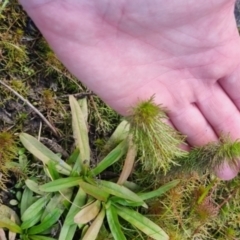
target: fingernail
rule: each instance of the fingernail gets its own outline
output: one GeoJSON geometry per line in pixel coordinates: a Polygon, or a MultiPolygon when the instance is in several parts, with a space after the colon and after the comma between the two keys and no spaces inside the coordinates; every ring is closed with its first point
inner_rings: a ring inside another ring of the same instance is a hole
{"type": "Polygon", "coordinates": [[[222,165],[217,168],[216,167],[215,174],[216,176],[223,180],[230,180],[237,176],[239,171],[238,167],[229,166],[229,164],[225,163],[222,164],[222,165]]]}

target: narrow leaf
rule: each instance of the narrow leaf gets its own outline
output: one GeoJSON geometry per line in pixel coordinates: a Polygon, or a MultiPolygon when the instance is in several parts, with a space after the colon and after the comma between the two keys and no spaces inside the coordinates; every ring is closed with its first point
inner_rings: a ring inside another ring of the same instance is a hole
{"type": "Polygon", "coordinates": [[[26,210],[33,202],[34,201],[33,192],[27,187],[25,187],[21,200],[20,207],[21,217],[26,210]]]}
{"type": "Polygon", "coordinates": [[[125,141],[122,141],[102,160],[100,162],[95,168],[91,170],[92,175],[96,176],[102,172],[110,166],[119,160],[126,154],[127,150],[127,145],[125,141]]]}
{"type": "Polygon", "coordinates": [[[105,215],[105,211],[103,207],[101,211],[91,225],[88,229],[86,233],[82,239],[83,240],[95,240],[97,237],[101,227],[102,226],[105,215]]]}
{"type": "Polygon", "coordinates": [[[53,209],[58,209],[63,213],[64,209],[65,211],[65,206],[64,202],[66,201],[66,198],[69,199],[67,195],[66,197],[61,194],[58,193],[54,195],[50,200],[46,206],[43,213],[42,212],[41,221],[42,223],[44,220],[53,209]]]}
{"type": "Polygon", "coordinates": [[[69,175],[71,171],[71,167],[62,160],[58,155],[54,153],[40,142],[35,138],[30,135],[25,133],[21,133],[20,135],[20,139],[25,148],[30,152],[37,158],[41,160],[44,164],[48,165],[49,161],[53,161],[56,163],[56,167],[60,173],[67,175],[69,175]]]}
{"type": "Polygon", "coordinates": [[[115,240],[126,240],[126,238],[122,231],[118,218],[118,216],[115,208],[111,205],[107,207],[106,212],[107,220],[112,234],[115,240]]]}
{"type": "Polygon", "coordinates": [[[56,163],[52,161],[49,161],[47,167],[48,174],[51,179],[54,180],[59,179],[61,177],[56,166],[56,163]]]}
{"type": "Polygon", "coordinates": [[[64,178],[58,179],[42,185],[40,186],[40,190],[44,192],[55,192],[60,191],[67,188],[73,187],[79,185],[79,181],[80,181],[83,179],[79,177],[67,177],[69,178],[64,178]]]}
{"type": "Polygon", "coordinates": [[[74,222],[78,224],[85,224],[93,220],[98,214],[100,210],[101,206],[100,200],[99,202],[98,200],[94,202],[85,207],[84,207],[76,214],[74,218],[74,222]]]}
{"type": "Polygon", "coordinates": [[[41,209],[41,211],[40,211],[35,215],[31,218],[26,221],[22,221],[24,222],[21,224],[21,229],[24,230],[30,228],[39,222],[41,218],[42,214],[44,210],[45,209],[41,209]]]}
{"type": "Polygon", "coordinates": [[[124,199],[139,203],[143,204],[141,205],[147,208],[147,206],[144,202],[138,195],[127,188],[121,185],[119,185],[115,183],[107,181],[102,180],[101,182],[100,180],[100,188],[106,192],[107,192],[112,195],[117,196],[124,199]]]}
{"type": "Polygon", "coordinates": [[[113,133],[108,140],[105,146],[104,147],[105,150],[112,149],[118,144],[122,141],[126,139],[127,139],[129,133],[130,125],[127,120],[123,120],[117,127],[113,133]]]}
{"type": "MultiPolygon", "coordinates": [[[[74,217],[85,204],[86,202],[87,194],[82,190],[84,189],[80,188],[79,189],[70,208],[64,222],[64,225],[70,225],[74,224],[74,217]]],[[[65,240],[65,238],[60,239],[59,237],[59,240],[65,240]]],[[[61,234],[60,235],[61,237],[61,234]]]]}
{"type": "Polygon", "coordinates": [[[81,188],[88,194],[92,196],[98,200],[105,202],[106,202],[109,196],[108,192],[105,191],[100,187],[95,186],[90,184],[83,181],[79,181],[81,182],[79,183],[81,188]]]}
{"type": "Polygon", "coordinates": [[[51,196],[46,196],[42,197],[35,202],[28,208],[26,210],[23,214],[21,218],[23,222],[29,220],[35,216],[37,216],[40,211],[42,211],[42,208],[44,208],[48,201],[50,197],[51,196]]]}
{"type": "Polygon", "coordinates": [[[139,213],[135,211],[125,207],[121,207],[117,206],[116,209],[118,215],[127,221],[153,239],[158,240],[169,240],[169,238],[167,234],[157,225],[153,222],[139,213]]]}
{"type": "Polygon", "coordinates": [[[44,195],[45,193],[39,190],[39,185],[34,181],[30,179],[26,179],[28,180],[25,180],[25,183],[28,188],[33,192],[37,193],[39,195],[44,195]]]}
{"type": "Polygon", "coordinates": [[[74,225],[68,225],[64,224],[61,228],[60,236],[59,236],[58,240],[64,240],[69,239],[67,240],[72,240],[74,236],[77,229],[77,225],[76,224],[74,225]]]}
{"type": "Polygon", "coordinates": [[[139,193],[138,196],[143,200],[152,199],[150,198],[158,197],[164,194],[168,191],[173,188],[177,185],[179,184],[180,180],[174,180],[170,182],[153,191],[144,193],[139,193]]]}
{"type": "Polygon", "coordinates": [[[88,131],[85,120],[84,115],[80,106],[76,99],[72,96],[70,94],[69,99],[72,115],[72,124],[73,132],[76,144],[80,151],[80,155],[83,162],[84,161],[86,160],[88,163],[89,165],[90,157],[90,151],[88,135],[88,131]]]}
{"type": "Polygon", "coordinates": [[[44,221],[38,225],[37,225],[33,227],[28,230],[28,234],[33,235],[31,234],[36,234],[41,233],[50,228],[58,221],[62,213],[63,212],[59,209],[54,209],[49,215],[45,217],[44,221]]]}

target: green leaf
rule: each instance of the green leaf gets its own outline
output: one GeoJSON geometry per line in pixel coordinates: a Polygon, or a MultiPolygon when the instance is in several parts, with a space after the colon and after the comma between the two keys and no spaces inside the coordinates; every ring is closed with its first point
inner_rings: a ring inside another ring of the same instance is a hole
{"type": "Polygon", "coordinates": [[[33,203],[35,198],[33,196],[33,192],[27,187],[26,187],[23,192],[23,194],[21,200],[20,207],[21,217],[23,214],[29,206],[33,203]]]}
{"type": "Polygon", "coordinates": [[[69,175],[71,171],[72,170],[70,166],[63,161],[58,155],[54,153],[40,142],[35,138],[30,135],[25,133],[21,133],[20,135],[20,139],[25,148],[30,152],[36,157],[41,160],[44,164],[48,165],[49,161],[53,161],[57,164],[56,167],[60,173],[64,174],[65,175],[69,175]]]}
{"type": "Polygon", "coordinates": [[[115,183],[107,181],[101,180],[100,183],[101,192],[103,189],[106,193],[107,192],[112,195],[117,196],[124,199],[132,201],[137,203],[141,203],[141,205],[147,208],[147,206],[146,204],[138,195],[127,188],[121,185],[119,185],[115,183]]]}
{"type": "Polygon", "coordinates": [[[90,184],[83,181],[79,181],[81,182],[79,183],[81,188],[88,194],[92,196],[98,200],[105,202],[106,202],[109,196],[109,194],[100,187],[95,186],[90,184]]]}
{"type": "Polygon", "coordinates": [[[21,233],[22,231],[20,227],[14,222],[8,218],[4,217],[1,216],[0,221],[0,228],[6,228],[12,232],[17,233],[21,233]]]}
{"type": "Polygon", "coordinates": [[[72,240],[74,236],[77,229],[77,225],[76,224],[74,225],[68,225],[64,224],[61,228],[60,236],[59,236],[58,240],[64,240],[69,239],[67,240],[72,240]]]}
{"type": "Polygon", "coordinates": [[[118,144],[122,141],[126,139],[127,138],[129,133],[130,125],[126,120],[123,120],[117,127],[113,133],[108,140],[103,148],[107,150],[108,149],[112,149],[118,144]]]}
{"type": "Polygon", "coordinates": [[[66,200],[67,198],[70,202],[70,198],[71,196],[72,190],[68,195],[70,194],[70,196],[66,196],[58,193],[54,195],[48,203],[41,217],[41,222],[44,221],[45,218],[52,210],[57,208],[58,209],[63,212],[65,210],[65,206],[64,203],[66,200]]]}
{"type": "Polygon", "coordinates": [[[29,238],[32,240],[57,240],[55,238],[49,237],[39,235],[35,235],[31,236],[30,234],[29,238]]]}
{"type": "Polygon", "coordinates": [[[121,198],[120,198],[116,196],[111,196],[110,198],[111,202],[119,204],[123,206],[138,207],[142,206],[142,202],[135,202],[131,201],[121,198]]]}
{"type": "Polygon", "coordinates": [[[26,221],[22,221],[24,222],[21,224],[21,229],[24,230],[30,228],[39,222],[41,218],[42,214],[44,211],[44,209],[40,209],[42,210],[40,211],[35,215],[31,218],[26,221]]]}
{"type": "Polygon", "coordinates": [[[116,208],[117,214],[125,220],[127,221],[153,239],[158,240],[169,240],[169,238],[167,234],[157,225],[153,222],[139,213],[131,209],[125,207],[115,206],[116,208]]]}
{"type": "Polygon", "coordinates": [[[49,175],[52,180],[55,180],[60,178],[61,177],[57,169],[56,164],[55,162],[51,161],[50,160],[47,166],[48,175],[49,175]]]}
{"type": "Polygon", "coordinates": [[[77,160],[78,160],[78,155],[79,157],[80,152],[78,148],[76,148],[66,161],[66,163],[70,165],[74,165],[77,160]]]}
{"type": "Polygon", "coordinates": [[[39,195],[44,195],[45,193],[39,190],[39,185],[34,181],[30,179],[26,179],[28,180],[25,180],[25,183],[28,188],[33,192],[38,194],[39,195]]]}
{"type": "Polygon", "coordinates": [[[95,176],[99,174],[109,167],[110,166],[116,162],[122,157],[126,154],[127,150],[127,145],[125,141],[122,141],[102,160],[100,162],[95,168],[91,170],[92,175],[95,176]]]}
{"type": "Polygon", "coordinates": [[[106,214],[108,223],[112,234],[115,240],[126,240],[126,238],[123,233],[119,222],[118,217],[116,210],[113,206],[109,204],[110,205],[106,207],[106,214]]]}
{"type": "Polygon", "coordinates": [[[81,159],[79,150],[78,148],[74,150],[74,151],[67,161],[71,164],[73,165],[73,167],[72,171],[70,175],[72,177],[80,176],[82,172],[83,168],[83,167],[81,163],[81,159]]]}
{"type": "Polygon", "coordinates": [[[162,186],[156,190],[149,192],[143,193],[139,193],[138,196],[143,200],[152,199],[150,198],[158,197],[164,194],[168,191],[173,188],[177,185],[179,184],[180,180],[176,180],[178,179],[174,180],[162,186]]]}
{"type": "Polygon", "coordinates": [[[87,128],[84,114],[78,102],[74,97],[70,95],[69,98],[70,105],[72,114],[72,123],[73,133],[75,140],[75,142],[78,149],[79,147],[81,159],[83,161],[87,161],[88,166],[89,165],[90,157],[90,149],[88,135],[88,130],[87,128]]]}
{"type": "Polygon", "coordinates": [[[29,207],[26,210],[23,214],[21,218],[23,222],[29,220],[35,216],[37,216],[40,211],[42,211],[42,210],[45,206],[49,200],[50,196],[50,195],[46,196],[40,198],[29,207]]]}
{"type": "Polygon", "coordinates": [[[36,234],[41,233],[50,228],[58,221],[62,213],[61,209],[53,209],[52,212],[49,213],[40,224],[33,227],[28,230],[28,234],[33,235],[31,234],[36,234]]]}
{"type": "MultiPolygon", "coordinates": [[[[84,192],[82,188],[79,188],[79,189],[76,196],[75,197],[73,202],[71,206],[65,219],[64,225],[70,225],[74,224],[74,217],[79,211],[82,207],[83,206],[85,205],[87,196],[85,192],[84,192]]],[[[59,238],[59,240],[64,240],[67,238],[59,238]]],[[[61,230],[60,237],[62,232],[61,230]]]]}
{"type": "Polygon", "coordinates": [[[103,207],[101,211],[98,215],[97,218],[96,218],[88,229],[83,238],[81,239],[84,240],[95,240],[97,237],[101,227],[102,226],[105,215],[105,211],[103,207]]]}
{"type": "Polygon", "coordinates": [[[67,188],[73,187],[79,185],[79,182],[83,179],[80,177],[67,177],[69,178],[64,178],[58,179],[48,183],[44,184],[40,186],[40,190],[46,192],[55,192],[60,191],[67,188]]]}

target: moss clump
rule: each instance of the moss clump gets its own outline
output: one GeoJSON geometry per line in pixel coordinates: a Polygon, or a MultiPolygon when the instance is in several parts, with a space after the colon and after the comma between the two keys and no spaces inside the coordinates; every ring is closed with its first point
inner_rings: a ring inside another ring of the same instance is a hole
{"type": "Polygon", "coordinates": [[[181,165],[180,171],[196,171],[202,174],[203,172],[208,171],[213,171],[217,168],[221,166],[224,162],[228,163],[230,167],[235,168],[238,164],[238,159],[240,156],[240,142],[236,141],[233,142],[228,136],[223,136],[218,140],[220,141],[212,142],[200,147],[196,147],[191,150],[188,155],[181,158],[178,161],[181,165]]]}
{"type": "Polygon", "coordinates": [[[132,108],[130,112],[130,116],[126,118],[130,124],[130,133],[133,137],[133,141],[138,148],[140,159],[145,169],[154,173],[161,171],[165,173],[170,169],[171,165],[177,164],[173,159],[185,156],[187,152],[181,151],[180,146],[186,138],[170,126],[164,122],[167,118],[165,109],[155,103],[153,96],[149,100],[143,101],[137,104],[137,106],[132,108]]]}
{"type": "Polygon", "coordinates": [[[6,189],[5,185],[9,176],[8,177],[9,171],[9,163],[14,160],[15,157],[16,159],[17,151],[17,145],[15,140],[13,134],[12,134],[8,132],[1,132],[0,135],[0,174],[1,172],[0,179],[0,189],[6,190],[6,189]]]}

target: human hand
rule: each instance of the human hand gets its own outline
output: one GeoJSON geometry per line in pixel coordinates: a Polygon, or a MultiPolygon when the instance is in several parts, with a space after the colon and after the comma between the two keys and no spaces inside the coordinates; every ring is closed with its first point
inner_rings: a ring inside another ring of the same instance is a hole
{"type": "MultiPolygon", "coordinates": [[[[155,101],[168,109],[169,122],[178,130],[187,136],[187,142],[192,146],[199,146],[218,139],[221,133],[229,133],[233,140],[240,138],[240,79],[240,43],[233,13],[234,0],[191,1],[185,0],[171,1],[159,0],[120,0],[116,1],[104,0],[20,0],[24,7],[50,44],[59,58],[72,73],[106,102],[121,114],[126,115],[129,107],[134,105],[139,99],[147,99],[155,94],[155,101]]],[[[237,175],[240,168],[232,169],[226,164],[216,171],[216,175],[224,179],[230,179],[237,175]]]]}

